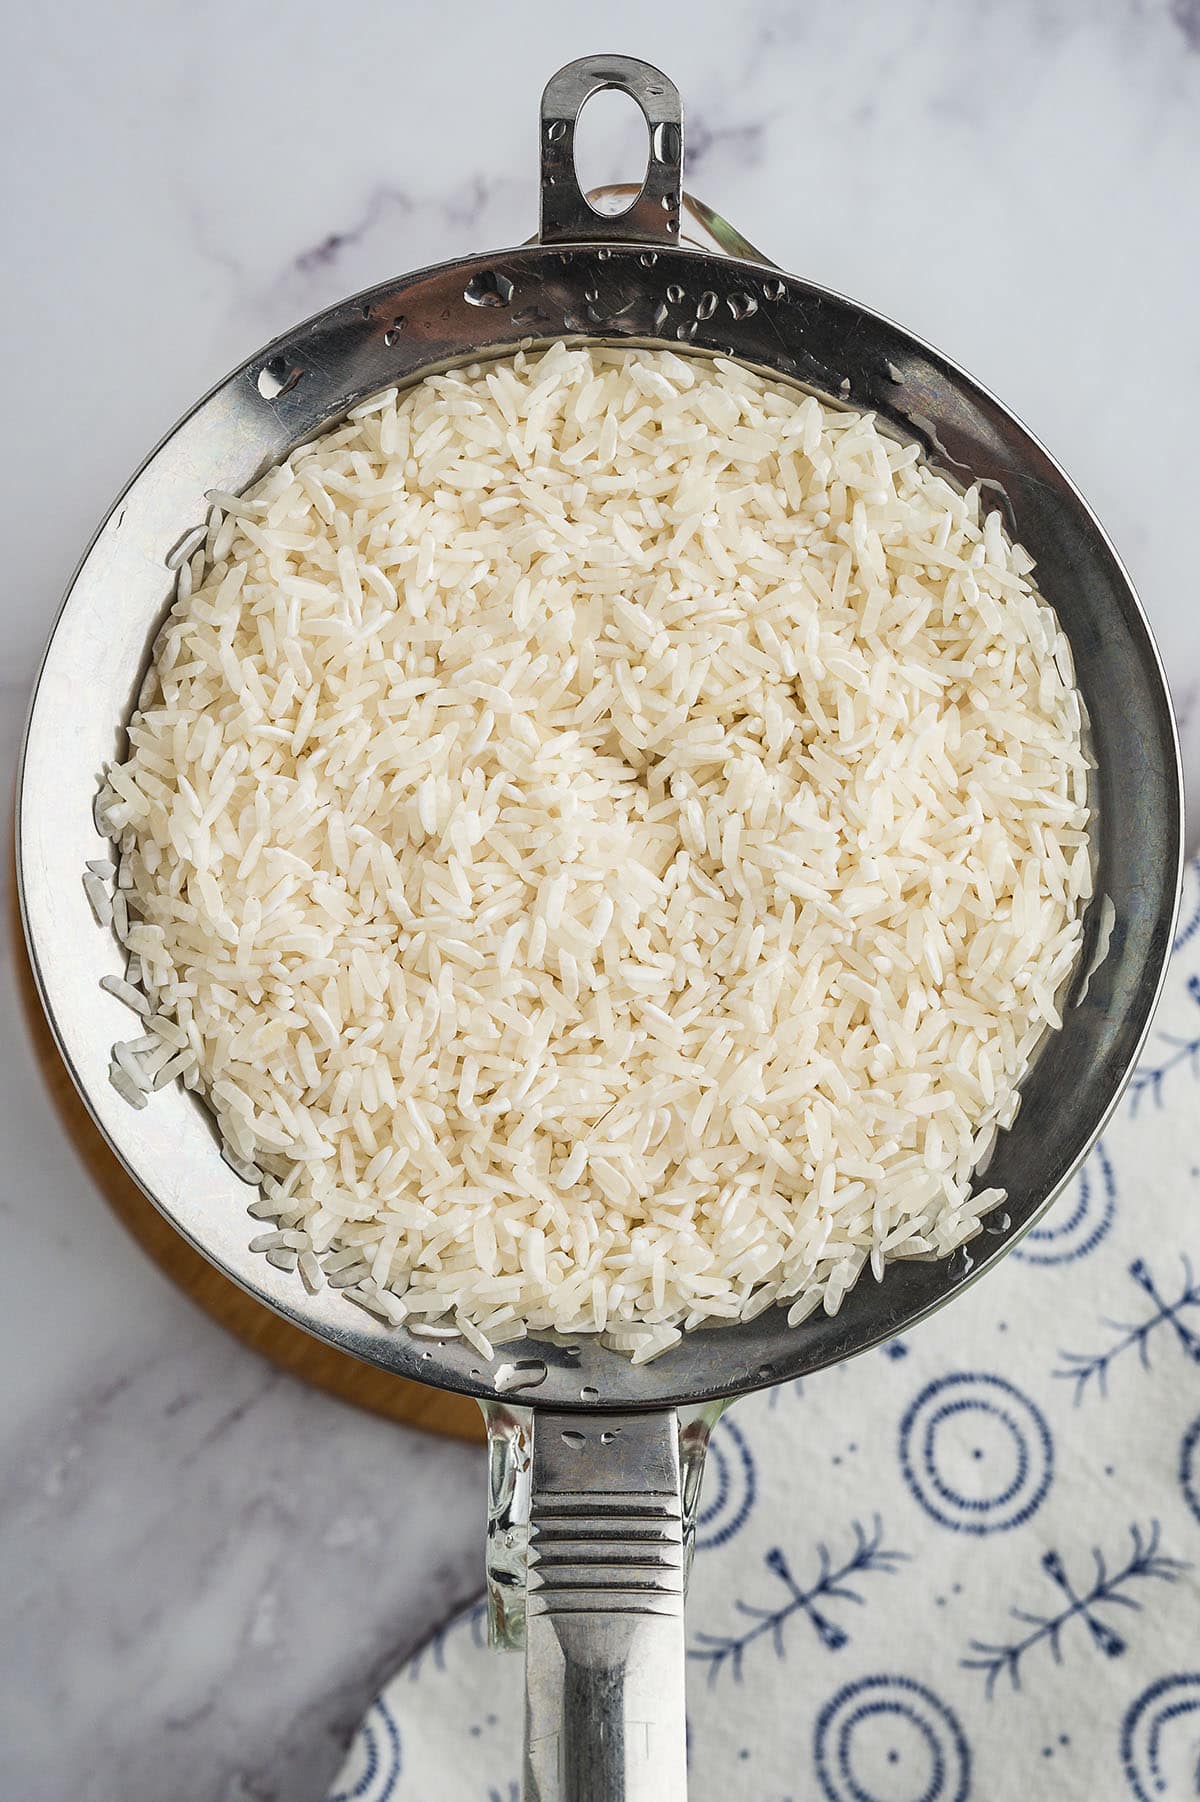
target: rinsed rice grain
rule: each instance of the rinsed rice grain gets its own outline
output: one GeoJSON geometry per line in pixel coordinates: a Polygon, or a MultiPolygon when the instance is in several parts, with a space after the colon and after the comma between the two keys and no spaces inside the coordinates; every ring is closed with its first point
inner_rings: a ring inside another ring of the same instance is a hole
{"type": "Polygon", "coordinates": [[[391,1325],[399,1325],[405,1317],[403,1303],[397,1298],[385,1293],[360,1286],[344,1289],[343,1297],[391,1325]]]}
{"type": "Polygon", "coordinates": [[[340,1290],[359,1284],[369,1273],[368,1265],[360,1258],[350,1265],[331,1274],[326,1266],[326,1279],[331,1288],[340,1290]]]}
{"type": "Polygon", "coordinates": [[[298,1258],[298,1269],[308,1291],[315,1294],[324,1284],[321,1268],[316,1256],[311,1250],[300,1251],[298,1258]]]}
{"type": "Polygon", "coordinates": [[[83,885],[95,918],[99,926],[106,927],[112,924],[114,915],[112,889],[90,865],[83,878],[83,885]]]}
{"type": "Polygon", "coordinates": [[[250,1241],[249,1248],[252,1252],[259,1253],[283,1247],[289,1244],[287,1235],[279,1230],[270,1233],[259,1235],[250,1241]]]}
{"type": "Polygon", "coordinates": [[[235,1168],[268,1191],[250,1214],[283,1223],[254,1241],[270,1259],[425,1337],[464,1337],[481,1358],[524,1329],[605,1332],[638,1363],[669,1351],[685,1325],[752,1315],[778,1298],[795,1325],[820,1305],[832,1312],[868,1263],[954,1249],[1000,1195],[970,1196],[974,1162],[1017,1111],[1020,1085],[1076,961],[1091,878],[1087,762],[1069,647],[997,516],[951,486],[875,420],[716,362],[641,350],[557,345],[372,397],[238,498],[214,491],[205,542],[187,555],[121,763],[107,771],[94,816],[120,848],[115,880],[100,859],[83,876],[92,911],[129,941],[131,980],[103,979],[170,1051],[114,1054],[112,1082],[133,1105],[177,1075],[208,1098],[235,1168]]]}
{"type": "Polygon", "coordinates": [[[112,1086],[125,1100],[139,1110],[147,1105],[148,1096],[144,1085],[134,1080],[120,1062],[114,1058],[109,1067],[109,1080],[112,1086]]]}
{"type": "Polygon", "coordinates": [[[144,993],[117,976],[107,975],[100,979],[100,986],[109,992],[142,1017],[148,1017],[152,1011],[150,1002],[144,993]]]}

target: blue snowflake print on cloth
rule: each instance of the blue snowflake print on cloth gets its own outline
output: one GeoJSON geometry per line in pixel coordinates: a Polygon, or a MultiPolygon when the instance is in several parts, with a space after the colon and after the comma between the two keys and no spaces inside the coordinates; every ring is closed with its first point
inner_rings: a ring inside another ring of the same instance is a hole
{"type": "Polygon", "coordinates": [[[877,1516],[869,1533],[857,1522],[853,1523],[853,1547],[837,1562],[824,1543],[817,1546],[817,1576],[808,1586],[799,1584],[781,1547],[771,1547],[762,1562],[781,1588],[781,1599],[767,1607],[738,1598],[733,1609],[750,1624],[725,1635],[699,1631],[687,1657],[707,1666],[710,1684],[727,1667],[736,1681],[742,1680],[745,1653],[754,1642],[768,1638],[777,1658],[785,1657],[784,1628],[796,1614],[807,1619],[821,1644],[828,1650],[839,1650],[849,1642],[849,1631],[832,1616],[836,1603],[863,1604],[864,1596],[851,1581],[873,1573],[893,1573],[907,1554],[884,1547],[882,1523],[877,1516]]]}
{"type": "Polygon", "coordinates": [[[827,1802],[966,1802],[970,1792],[971,1756],[963,1730],[951,1709],[925,1685],[905,1676],[874,1675],[846,1685],[821,1709],[814,1732],[814,1759],[817,1778],[827,1802]]]}
{"type": "Polygon", "coordinates": [[[346,1766],[341,1775],[340,1787],[329,1795],[328,1802],[390,1802],[396,1794],[402,1768],[401,1741],[397,1723],[386,1701],[379,1698],[372,1706],[359,1729],[346,1766]]]}
{"type": "Polygon", "coordinates": [[[1044,1415],[1033,1401],[1008,1380],[992,1373],[956,1372],[930,1382],[920,1391],[902,1420],[900,1430],[900,1466],[909,1489],[926,1513],[943,1527],[979,1536],[1013,1528],[1029,1520],[1046,1499],[1054,1474],[1053,1441],[1044,1415]]]}
{"type": "Polygon", "coordinates": [[[1168,1802],[1200,1794],[1200,1670],[1165,1676],[1150,1685],[1129,1708],[1122,1725],[1120,1744],[1121,1763],[1134,1802],[1168,1802]]]}
{"type": "Polygon", "coordinates": [[[985,1672],[985,1690],[989,1700],[1002,1673],[1008,1676],[1015,1691],[1021,1687],[1022,1661],[1037,1648],[1046,1645],[1055,1663],[1063,1661],[1063,1632],[1073,1620],[1083,1623],[1094,1647],[1109,1658],[1121,1657],[1128,1649],[1128,1637],[1101,1614],[1100,1609],[1122,1608],[1137,1611],[1144,1605],[1133,1591],[1142,1580],[1155,1579],[1173,1584],[1190,1567],[1183,1561],[1160,1553],[1160,1525],[1156,1520],[1145,1534],[1136,1524],[1131,1530],[1131,1550],[1124,1564],[1110,1573],[1103,1551],[1093,1547],[1089,1580],[1077,1587],[1070,1578],[1063,1558],[1057,1550],[1048,1550],[1040,1562],[1063,1605],[1042,1615],[1014,1605],[1008,1613],[1020,1630],[1007,1642],[970,1641],[970,1655],[961,1661],[965,1667],[985,1672]]]}
{"type": "Polygon", "coordinates": [[[1109,1370],[1114,1363],[1135,1348],[1143,1370],[1151,1370],[1153,1346],[1163,1337],[1161,1329],[1167,1327],[1187,1357],[1194,1363],[1200,1363],[1200,1334],[1188,1321],[1193,1320],[1200,1329],[1200,1285],[1195,1280],[1189,1258],[1182,1257],[1183,1274],[1178,1294],[1168,1298],[1143,1259],[1137,1259],[1129,1265],[1128,1275],[1152,1304],[1151,1310],[1135,1322],[1103,1318],[1101,1324],[1110,1332],[1109,1344],[1093,1352],[1062,1352],[1060,1366],[1053,1374],[1074,1381],[1076,1405],[1081,1402],[1093,1382],[1100,1395],[1107,1395],[1109,1370]]]}
{"type": "Polygon", "coordinates": [[[1093,1252],[1110,1232],[1116,1212],[1116,1184],[1113,1164],[1103,1144],[1099,1143],[1040,1225],[1029,1232],[1011,1254],[1018,1261],[1037,1266],[1056,1266],[1072,1262],[1093,1252]]]}
{"type": "Polygon", "coordinates": [[[743,1432],[727,1418],[718,1424],[711,1438],[706,1459],[700,1509],[697,1517],[695,1546],[697,1551],[709,1550],[724,1544],[738,1533],[746,1523],[756,1500],[757,1484],[754,1460],[743,1432]]]}
{"type": "MultiPolygon", "coordinates": [[[[1200,1032],[1191,1035],[1160,1031],[1153,1036],[1152,1048],[1145,1052],[1131,1080],[1129,1090],[1129,1107],[1131,1115],[1136,1116],[1141,1105],[1149,1098],[1157,1108],[1163,1107],[1169,1082],[1183,1070],[1189,1071],[1193,1079],[1200,1078],[1200,1032]]],[[[1193,1003],[1200,1009],[1200,974],[1188,978],[1187,991],[1193,1003]]]]}

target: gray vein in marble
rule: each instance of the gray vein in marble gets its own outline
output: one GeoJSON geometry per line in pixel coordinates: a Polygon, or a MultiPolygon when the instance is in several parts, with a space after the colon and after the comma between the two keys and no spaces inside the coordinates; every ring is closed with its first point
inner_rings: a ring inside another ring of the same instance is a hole
{"type": "Polygon", "coordinates": [[[711,123],[708,115],[692,107],[686,115],[686,175],[688,180],[715,160],[743,169],[755,168],[762,161],[765,135],[770,121],[762,119],[747,123],[711,123]]]}
{"type": "Polygon", "coordinates": [[[337,302],[350,294],[376,285],[402,269],[420,267],[470,252],[520,241],[531,232],[536,214],[536,191],[531,183],[477,174],[447,193],[435,197],[417,196],[385,182],[373,187],[348,221],[336,223],[308,242],[274,275],[242,291],[239,310],[270,322],[272,331],[284,330],[295,316],[337,302]]]}
{"type": "Polygon", "coordinates": [[[390,215],[403,219],[413,211],[412,198],[403,190],[389,186],[382,186],[371,193],[359,218],[352,224],[331,232],[316,244],[300,252],[294,259],[294,267],[300,275],[305,276],[336,263],[347,247],[358,243],[390,215]]]}
{"type": "Polygon", "coordinates": [[[1200,54],[1200,0],[1172,0],[1171,16],[1183,37],[1188,48],[1200,54]]]}
{"type": "Polygon", "coordinates": [[[194,1316],[138,1370],[97,1373],[77,1397],[11,1443],[0,1510],[0,1566],[9,1633],[23,1654],[0,1702],[11,1723],[0,1737],[0,1793],[50,1799],[63,1793],[43,1769],[29,1729],[39,1710],[68,1720],[93,1746],[92,1772],[74,1793],[79,1802],[160,1802],[164,1734],[180,1749],[171,1755],[173,1802],[209,1802],[238,1780],[266,1802],[315,1802],[338,1763],[343,1742],[374,1691],[436,1616],[468,1596],[477,1583],[484,1472],[477,1452],[428,1440],[359,1415],[278,1375],[194,1316]],[[296,1691],[295,1647],[315,1637],[342,1647],[332,1682],[319,1655],[310,1663],[317,1687],[306,1695],[296,1691]],[[434,1480],[438,1506],[415,1519],[405,1497],[434,1480]],[[424,1594],[417,1622],[397,1602],[415,1587],[424,1594]]]}
{"type": "Polygon", "coordinates": [[[246,280],[245,266],[221,240],[205,206],[191,196],[183,196],[180,203],[181,213],[187,224],[192,241],[203,260],[225,275],[236,288],[246,280]]]}

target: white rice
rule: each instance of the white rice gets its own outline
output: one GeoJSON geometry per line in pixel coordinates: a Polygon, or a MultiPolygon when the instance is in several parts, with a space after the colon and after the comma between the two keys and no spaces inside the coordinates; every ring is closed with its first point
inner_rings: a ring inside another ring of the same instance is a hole
{"type": "Polygon", "coordinates": [[[314,1253],[310,1249],[298,1253],[298,1268],[305,1285],[310,1293],[315,1293],[323,1286],[324,1280],[320,1265],[314,1253]]]}
{"type": "Polygon", "coordinates": [[[113,898],[111,888],[93,868],[89,867],[83,878],[84,888],[97,923],[103,927],[111,925],[114,917],[113,898]]]}
{"type": "MultiPolygon", "coordinates": [[[[832,407],[719,360],[559,346],[377,395],[234,502],[224,496],[182,577],[128,740],[95,810],[120,847],[129,943],[146,993],[114,977],[104,985],[148,1019],[154,1087],[178,1074],[207,1096],[236,1169],[265,1173],[263,1255],[421,1334],[460,1332],[482,1356],[523,1328],[602,1332],[640,1363],[699,1322],[744,1318],[779,1299],[795,1323],[821,1303],[832,1313],[867,1263],[952,1251],[1002,1192],[972,1192],[972,1169],[1019,1102],[1017,1089],[1077,956],[1090,877],[1086,762],[1068,645],[999,524],[865,416],[832,407]]],[[[124,1054],[112,1079],[135,1107],[146,1103],[124,1054]]],[[[113,905],[92,868],[87,896],[103,925],[113,905]]]]}
{"type": "Polygon", "coordinates": [[[115,976],[104,976],[100,985],[140,1016],[148,1017],[153,1009],[145,993],[135,988],[123,979],[115,976]]]}

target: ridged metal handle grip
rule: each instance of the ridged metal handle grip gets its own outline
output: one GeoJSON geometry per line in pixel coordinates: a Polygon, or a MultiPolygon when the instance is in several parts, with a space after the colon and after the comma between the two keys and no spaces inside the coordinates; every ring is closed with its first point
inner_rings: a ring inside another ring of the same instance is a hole
{"type": "Polygon", "coordinates": [[[686,1802],[686,1734],[684,1688],[684,1564],[678,1423],[673,1412],[585,1417],[538,1410],[534,1426],[526,1635],[527,1698],[524,1802],[686,1802]]]}

